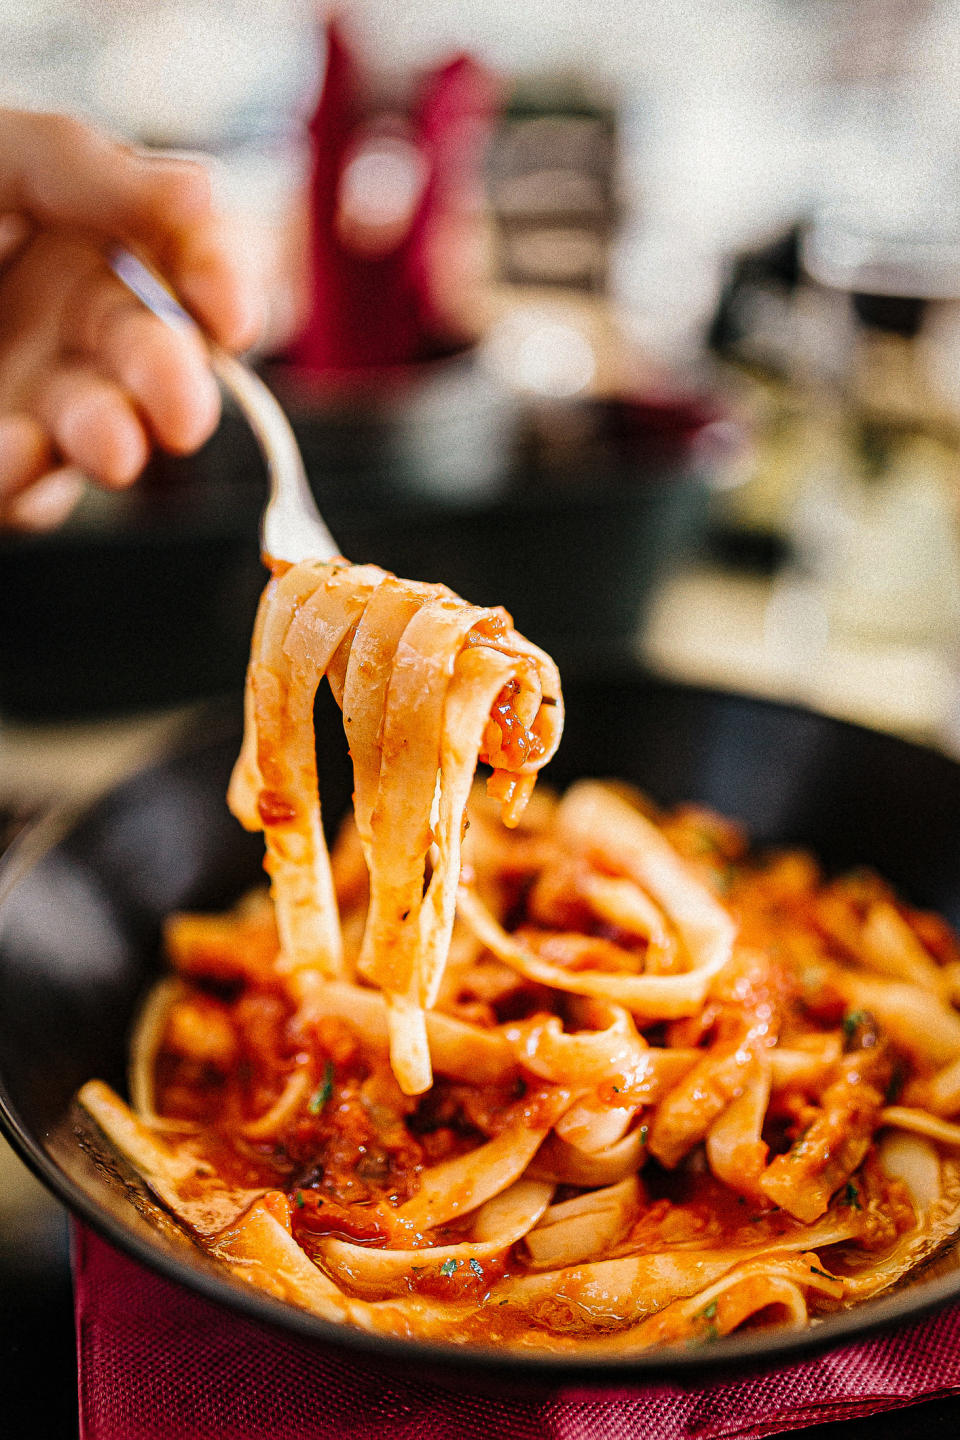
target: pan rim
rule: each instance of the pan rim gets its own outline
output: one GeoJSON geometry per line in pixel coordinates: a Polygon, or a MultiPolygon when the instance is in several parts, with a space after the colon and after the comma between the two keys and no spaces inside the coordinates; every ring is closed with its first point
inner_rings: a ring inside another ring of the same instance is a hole
{"type": "MultiPolygon", "coordinates": [[[[727,1373],[776,1368],[841,1345],[919,1320],[960,1297],[960,1272],[914,1285],[797,1330],[784,1329],[729,1336],[709,1345],[601,1357],[570,1352],[512,1352],[490,1346],[448,1344],[376,1334],[331,1322],[232,1279],[190,1264],[121,1223],[62,1169],[17,1111],[7,1087],[3,1058],[0,1054],[0,1131],[39,1181],[76,1216],[111,1245],[165,1279],[181,1285],[224,1310],[285,1333],[387,1365],[417,1363],[452,1379],[469,1375],[535,1383],[545,1388],[621,1388],[708,1375],[713,1383],[727,1373]]],[[[9,896],[41,860],[86,820],[152,774],[215,747],[239,732],[236,714],[216,701],[200,715],[193,730],[170,741],[146,764],[84,806],[56,806],[25,828],[0,861],[0,922],[9,896]]],[[[635,671],[615,671],[604,679],[715,699],[743,702],[746,706],[809,717],[834,729],[880,737],[897,751],[920,751],[956,774],[960,763],[933,746],[823,714],[801,704],[642,675],[635,671]]]]}

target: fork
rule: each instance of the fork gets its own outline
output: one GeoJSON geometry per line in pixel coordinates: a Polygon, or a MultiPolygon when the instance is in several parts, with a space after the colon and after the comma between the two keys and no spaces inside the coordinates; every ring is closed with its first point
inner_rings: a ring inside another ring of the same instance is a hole
{"type": "Polygon", "coordinates": [[[108,257],[112,272],[156,317],[173,329],[191,328],[201,334],[209,356],[212,371],[225,392],[231,396],[253,431],[266,466],[269,494],[261,519],[260,534],[261,550],[266,557],[297,563],[307,559],[329,560],[339,556],[339,550],[319,512],[310,489],[299,447],[290,423],[274,395],[252,369],[206,336],[163,280],[129,250],[117,248],[108,257]]]}

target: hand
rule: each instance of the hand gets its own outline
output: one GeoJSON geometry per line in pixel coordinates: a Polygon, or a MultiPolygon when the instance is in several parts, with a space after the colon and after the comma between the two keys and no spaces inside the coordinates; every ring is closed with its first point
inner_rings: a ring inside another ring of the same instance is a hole
{"type": "Polygon", "coordinates": [[[219,395],[197,334],[173,331],[146,310],[110,271],[106,257],[117,243],[132,248],[164,275],[203,327],[229,349],[244,349],[257,335],[259,319],[255,285],[212,202],[209,177],[201,165],[138,152],[71,118],[0,109],[0,525],[47,529],[63,520],[83,490],[82,473],[109,488],[127,487],[141,471],[154,444],[174,453],[190,453],[209,437],[219,420],[219,395]]]}

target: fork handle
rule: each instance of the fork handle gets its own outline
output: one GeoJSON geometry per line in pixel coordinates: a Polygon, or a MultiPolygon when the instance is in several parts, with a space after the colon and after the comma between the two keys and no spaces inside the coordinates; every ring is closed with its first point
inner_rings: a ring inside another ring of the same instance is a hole
{"type": "Polygon", "coordinates": [[[253,431],[265,462],[270,493],[261,519],[260,542],[265,557],[296,562],[308,559],[331,560],[339,555],[339,549],[319,513],[308,482],[300,450],[288,419],[272,392],[250,367],[208,338],[161,277],[130,251],[119,247],[112,252],[108,261],[115,275],[160,320],[174,330],[188,327],[201,335],[208,351],[212,370],[225,392],[232,396],[253,431]]]}
{"type": "Polygon", "coordinates": [[[251,369],[214,343],[208,342],[212,370],[225,391],[232,396],[249,423],[267,462],[270,495],[261,520],[261,546],[265,556],[296,562],[307,559],[330,560],[338,556],[340,551],[317,509],[307,478],[300,450],[287,417],[270,389],[251,369]]]}

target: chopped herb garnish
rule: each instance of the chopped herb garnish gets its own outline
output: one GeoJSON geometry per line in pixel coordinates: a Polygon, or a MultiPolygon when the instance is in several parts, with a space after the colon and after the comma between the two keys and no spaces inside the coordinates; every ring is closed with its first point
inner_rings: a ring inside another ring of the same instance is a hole
{"type": "Polygon", "coordinates": [[[423,1266],[411,1265],[410,1269],[413,1274],[418,1274],[423,1273],[424,1267],[423,1266]]]}
{"type": "Polygon", "coordinates": [[[613,1085],[615,1086],[611,1086],[613,1093],[618,1094],[620,1093],[620,1087],[613,1085]]]}
{"type": "Polygon", "coordinates": [[[850,1180],[845,1187],[844,1196],[845,1203],[859,1211],[863,1209],[859,1197],[859,1192],[856,1185],[850,1180]]]}
{"type": "Polygon", "coordinates": [[[719,1339],[719,1330],[714,1324],[710,1323],[698,1334],[689,1338],[686,1342],[687,1348],[695,1348],[705,1343],[711,1342],[719,1339]]]}
{"type": "Polygon", "coordinates": [[[703,1319],[711,1320],[716,1316],[718,1307],[718,1301],[714,1298],[699,1314],[703,1319]]]}
{"type": "Polygon", "coordinates": [[[645,1145],[647,1142],[649,1128],[647,1124],[642,1124],[639,1133],[641,1145],[645,1145]]]}
{"type": "Polygon", "coordinates": [[[484,1277],[484,1274],[482,1266],[475,1258],[471,1258],[469,1262],[472,1271],[481,1281],[484,1277]]]}
{"type": "Polygon", "coordinates": [[[449,1258],[440,1266],[440,1271],[441,1275],[448,1277],[454,1274],[458,1266],[458,1261],[453,1258],[449,1258]]]}
{"type": "Polygon", "coordinates": [[[297,1208],[303,1208],[305,1203],[303,1191],[298,1189],[295,1196],[295,1203],[297,1208]]]}
{"type": "Polygon", "coordinates": [[[734,866],[730,865],[726,865],[721,869],[714,871],[714,879],[715,887],[720,895],[728,895],[736,877],[736,870],[734,866]]]}
{"type": "Polygon", "coordinates": [[[311,1115],[318,1115],[332,1095],[334,1067],[332,1062],[329,1058],[325,1063],[324,1078],[322,1083],[311,1097],[308,1103],[308,1109],[311,1115]]]}
{"type": "Polygon", "coordinates": [[[835,1277],[815,1266],[811,1265],[810,1268],[811,1273],[817,1274],[829,1280],[833,1280],[835,1277]]]}
{"type": "Polygon", "coordinates": [[[811,1127],[809,1124],[800,1133],[793,1142],[789,1153],[791,1158],[797,1158],[802,1152],[804,1148],[804,1143],[811,1127]]]}
{"type": "Polygon", "coordinates": [[[843,1029],[844,1035],[847,1040],[851,1039],[859,1026],[865,1023],[868,1019],[866,1012],[861,1009],[857,1009],[848,1012],[844,1015],[843,1022],[843,1029]]]}

